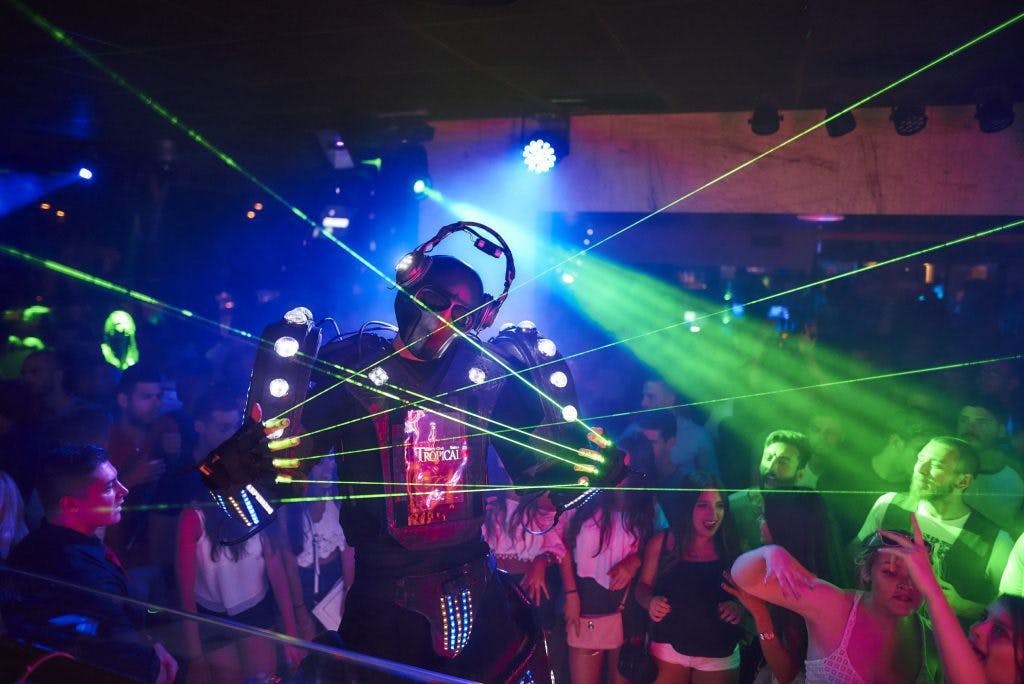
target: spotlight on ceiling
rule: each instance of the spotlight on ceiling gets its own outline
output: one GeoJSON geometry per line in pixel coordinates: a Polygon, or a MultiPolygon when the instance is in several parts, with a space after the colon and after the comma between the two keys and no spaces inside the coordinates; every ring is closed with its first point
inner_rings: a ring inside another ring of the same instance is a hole
{"type": "Polygon", "coordinates": [[[835,138],[843,136],[853,131],[856,127],[856,121],[851,110],[840,114],[844,107],[836,105],[832,105],[826,109],[826,122],[825,126],[829,136],[835,138]]]}
{"type": "Polygon", "coordinates": [[[78,177],[84,180],[91,180],[93,177],[93,172],[90,168],[82,167],[78,171],[78,177]]]}
{"type": "Polygon", "coordinates": [[[569,123],[567,119],[554,117],[546,117],[538,121],[539,127],[530,135],[523,139],[522,152],[523,162],[530,171],[537,174],[546,173],[569,154],[569,123]]]}
{"type": "Polygon", "coordinates": [[[899,104],[892,108],[890,119],[893,123],[896,133],[901,136],[911,136],[923,130],[927,123],[928,118],[925,113],[925,109],[923,105],[913,104],[899,104]]]}
{"type": "Polygon", "coordinates": [[[1013,104],[1003,95],[993,95],[986,98],[977,104],[975,117],[978,121],[979,129],[985,133],[993,133],[1001,131],[1011,126],[1014,121],[1013,104]]]}
{"type": "Polygon", "coordinates": [[[774,105],[767,103],[762,103],[757,105],[753,111],[752,116],[748,121],[753,133],[757,135],[770,135],[776,133],[779,129],[779,125],[783,117],[779,114],[778,110],[774,105]]]}

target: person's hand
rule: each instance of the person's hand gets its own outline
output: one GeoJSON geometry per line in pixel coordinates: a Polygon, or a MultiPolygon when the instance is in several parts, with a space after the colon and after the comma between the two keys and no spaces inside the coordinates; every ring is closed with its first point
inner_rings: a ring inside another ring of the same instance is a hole
{"type": "Polygon", "coordinates": [[[580,633],[580,619],[581,607],[578,593],[570,593],[566,595],[565,605],[563,613],[565,619],[567,632],[571,629],[575,629],[575,633],[578,637],[580,633]]]}
{"type": "Polygon", "coordinates": [[[737,585],[728,571],[724,571],[723,576],[725,581],[721,585],[722,589],[736,598],[744,608],[756,618],[760,616],[764,617],[768,615],[768,603],[746,591],[737,585]]]}
{"type": "Polygon", "coordinates": [[[178,666],[177,662],[161,643],[156,642],[152,645],[160,663],[160,671],[156,680],[157,684],[172,684],[177,676],[178,666]]]}
{"type": "Polygon", "coordinates": [[[735,601],[722,601],[718,606],[719,618],[727,623],[735,625],[739,623],[742,618],[743,610],[739,604],[735,601]]]}
{"type": "Polygon", "coordinates": [[[799,600],[802,588],[812,590],[816,576],[805,568],[794,558],[780,546],[769,546],[765,555],[765,570],[764,583],[768,584],[771,580],[777,581],[784,597],[799,600]]]}
{"type": "Polygon", "coordinates": [[[632,581],[639,569],[642,563],[639,554],[631,554],[612,567],[609,571],[610,584],[608,588],[612,591],[617,591],[626,588],[632,581]]]}
{"type": "MultiPolygon", "coordinates": [[[[915,587],[925,595],[935,597],[937,591],[949,596],[935,575],[931,563],[930,553],[925,543],[915,514],[911,513],[911,523],[914,537],[911,541],[905,535],[891,532],[887,530],[878,530],[878,534],[887,540],[892,545],[880,547],[879,552],[895,555],[901,558],[915,587]]],[[[957,613],[956,604],[950,599],[951,604],[957,613]]],[[[955,597],[960,598],[954,589],[955,597]]]]}
{"type": "Polygon", "coordinates": [[[660,622],[667,615],[671,612],[671,607],[667,598],[663,596],[653,596],[650,601],[648,607],[648,615],[653,622],[660,622]]]}
{"type": "Polygon", "coordinates": [[[534,605],[539,605],[542,601],[550,596],[546,580],[546,569],[547,565],[545,557],[542,555],[536,557],[532,562],[529,569],[525,574],[520,583],[520,586],[534,605]]]}

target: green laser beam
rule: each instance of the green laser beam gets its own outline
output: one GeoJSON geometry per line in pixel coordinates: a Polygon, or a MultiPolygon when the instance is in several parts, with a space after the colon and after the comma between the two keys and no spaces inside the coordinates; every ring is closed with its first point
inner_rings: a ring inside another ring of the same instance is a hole
{"type": "MultiPolygon", "coordinates": [[[[331,242],[411,300],[424,311],[434,316],[455,334],[502,367],[518,380],[560,411],[564,409],[555,399],[521,375],[502,359],[442,316],[435,312],[347,244],[335,237],[332,230],[325,230],[298,208],[203,136],[167,110],[164,106],[138,88],[85,49],[46,19],[33,11],[18,0],[8,0],[34,24],[52,37],[59,43],[82,57],[170,124],[182,132],[229,167],[240,174],[274,200],[289,210],[304,223],[317,230],[331,242]]],[[[590,433],[594,430],[577,417],[576,421],[590,433]]]]}
{"type": "MultiPolygon", "coordinates": [[[[52,260],[44,259],[7,245],[0,244],[0,253],[19,258],[61,274],[104,289],[121,294],[145,303],[179,315],[185,318],[207,323],[216,327],[242,336],[258,345],[271,343],[247,332],[225,325],[141,293],[52,260]]],[[[485,416],[479,415],[389,383],[390,387],[416,397],[421,401],[434,401],[441,406],[460,411],[466,415],[526,434],[526,432],[485,416]]],[[[496,437],[534,451],[542,455],[576,466],[581,464],[503,435],[494,434],[496,437]]],[[[401,403],[405,400],[372,384],[363,383],[354,379],[354,374],[343,380],[401,403]]],[[[538,435],[529,436],[575,453],[576,449],[538,435]]],[[[324,361],[323,364],[346,373],[354,373],[349,369],[324,361]]],[[[477,429],[479,427],[448,416],[443,416],[477,429]]],[[[335,426],[328,427],[302,436],[308,436],[330,429],[335,426]]]]}
{"type": "MultiPolygon", "coordinates": [[[[905,254],[814,281],[740,304],[744,308],[847,278],[865,273],[869,271],[951,247],[973,240],[980,239],[1024,225],[1024,219],[1019,219],[997,226],[979,231],[905,254]]],[[[731,311],[732,306],[697,317],[692,321],[679,321],[645,332],[563,356],[559,359],[544,361],[521,371],[530,372],[558,362],[565,361],[633,342],[655,335],[722,315],[731,311]]],[[[468,384],[437,396],[443,397],[478,386],[473,384],[468,384]]],[[[499,375],[492,378],[487,378],[482,384],[504,379],[508,375],[499,375]]],[[[593,421],[599,419],[592,417],[587,420],[593,421]]]]}
{"type": "MultiPolygon", "coordinates": [[[[1024,354],[1016,354],[984,359],[959,362],[927,367],[882,373],[854,378],[810,384],[794,387],[761,391],[718,398],[679,403],[667,406],[618,412],[588,417],[592,421],[596,421],[683,408],[705,406],[719,403],[759,398],[802,391],[811,391],[823,388],[908,377],[930,373],[978,366],[1006,361],[1014,361],[1024,359],[1024,354]]],[[[379,451],[379,447],[372,447],[368,449],[358,449],[305,457],[298,460],[315,460],[330,457],[362,453],[370,451],[379,451]]],[[[554,426],[562,423],[555,422],[527,426],[520,429],[529,430],[554,426]]],[[[479,436],[485,433],[471,433],[467,437],[479,436]]],[[[447,441],[454,438],[443,438],[438,441],[447,441]]]]}
{"type": "Polygon", "coordinates": [[[926,71],[946,61],[997,33],[1024,19],[1024,11],[1014,16],[931,61],[802,131],[703,184],[637,220],[516,285],[512,290],[516,290],[584,255],[633,228],[683,202],[706,189],[730,177],[836,119],[888,92],[926,71]]]}

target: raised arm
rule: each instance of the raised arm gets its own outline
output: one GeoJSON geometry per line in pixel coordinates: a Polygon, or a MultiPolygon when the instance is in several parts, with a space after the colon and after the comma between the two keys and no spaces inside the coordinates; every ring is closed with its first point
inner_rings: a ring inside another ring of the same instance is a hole
{"type": "Polygon", "coordinates": [[[915,538],[912,542],[902,535],[880,530],[880,533],[896,545],[882,548],[881,552],[894,554],[901,557],[914,584],[924,597],[927,604],[946,681],[950,684],[973,684],[986,681],[986,675],[977,655],[963,631],[952,607],[942,590],[931,565],[929,552],[923,542],[923,538],[915,514],[910,514],[915,538]]]}
{"type": "Polygon", "coordinates": [[[823,610],[845,601],[843,592],[827,582],[818,579],[780,545],[766,545],[747,552],[738,557],[731,570],[732,579],[737,587],[760,599],[793,611],[811,621],[823,610]]]}

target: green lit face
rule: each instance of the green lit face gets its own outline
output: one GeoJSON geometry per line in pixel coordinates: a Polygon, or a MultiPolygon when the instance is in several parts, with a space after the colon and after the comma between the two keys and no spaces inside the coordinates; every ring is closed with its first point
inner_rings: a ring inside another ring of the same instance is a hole
{"type": "Polygon", "coordinates": [[[800,458],[799,450],[795,446],[782,442],[775,442],[764,448],[759,470],[764,486],[769,489],[790,487],[794,485],[802,470],[799,466],[800,458]]]}
{"type": "Polygon", "coordinates": [[[957,454],[955,449],[930,440],[918,454],[911,485],[911,494],[925,500],[933,501],[945,498],[961,487],[963,475],[957,472],[957,454]]]}

